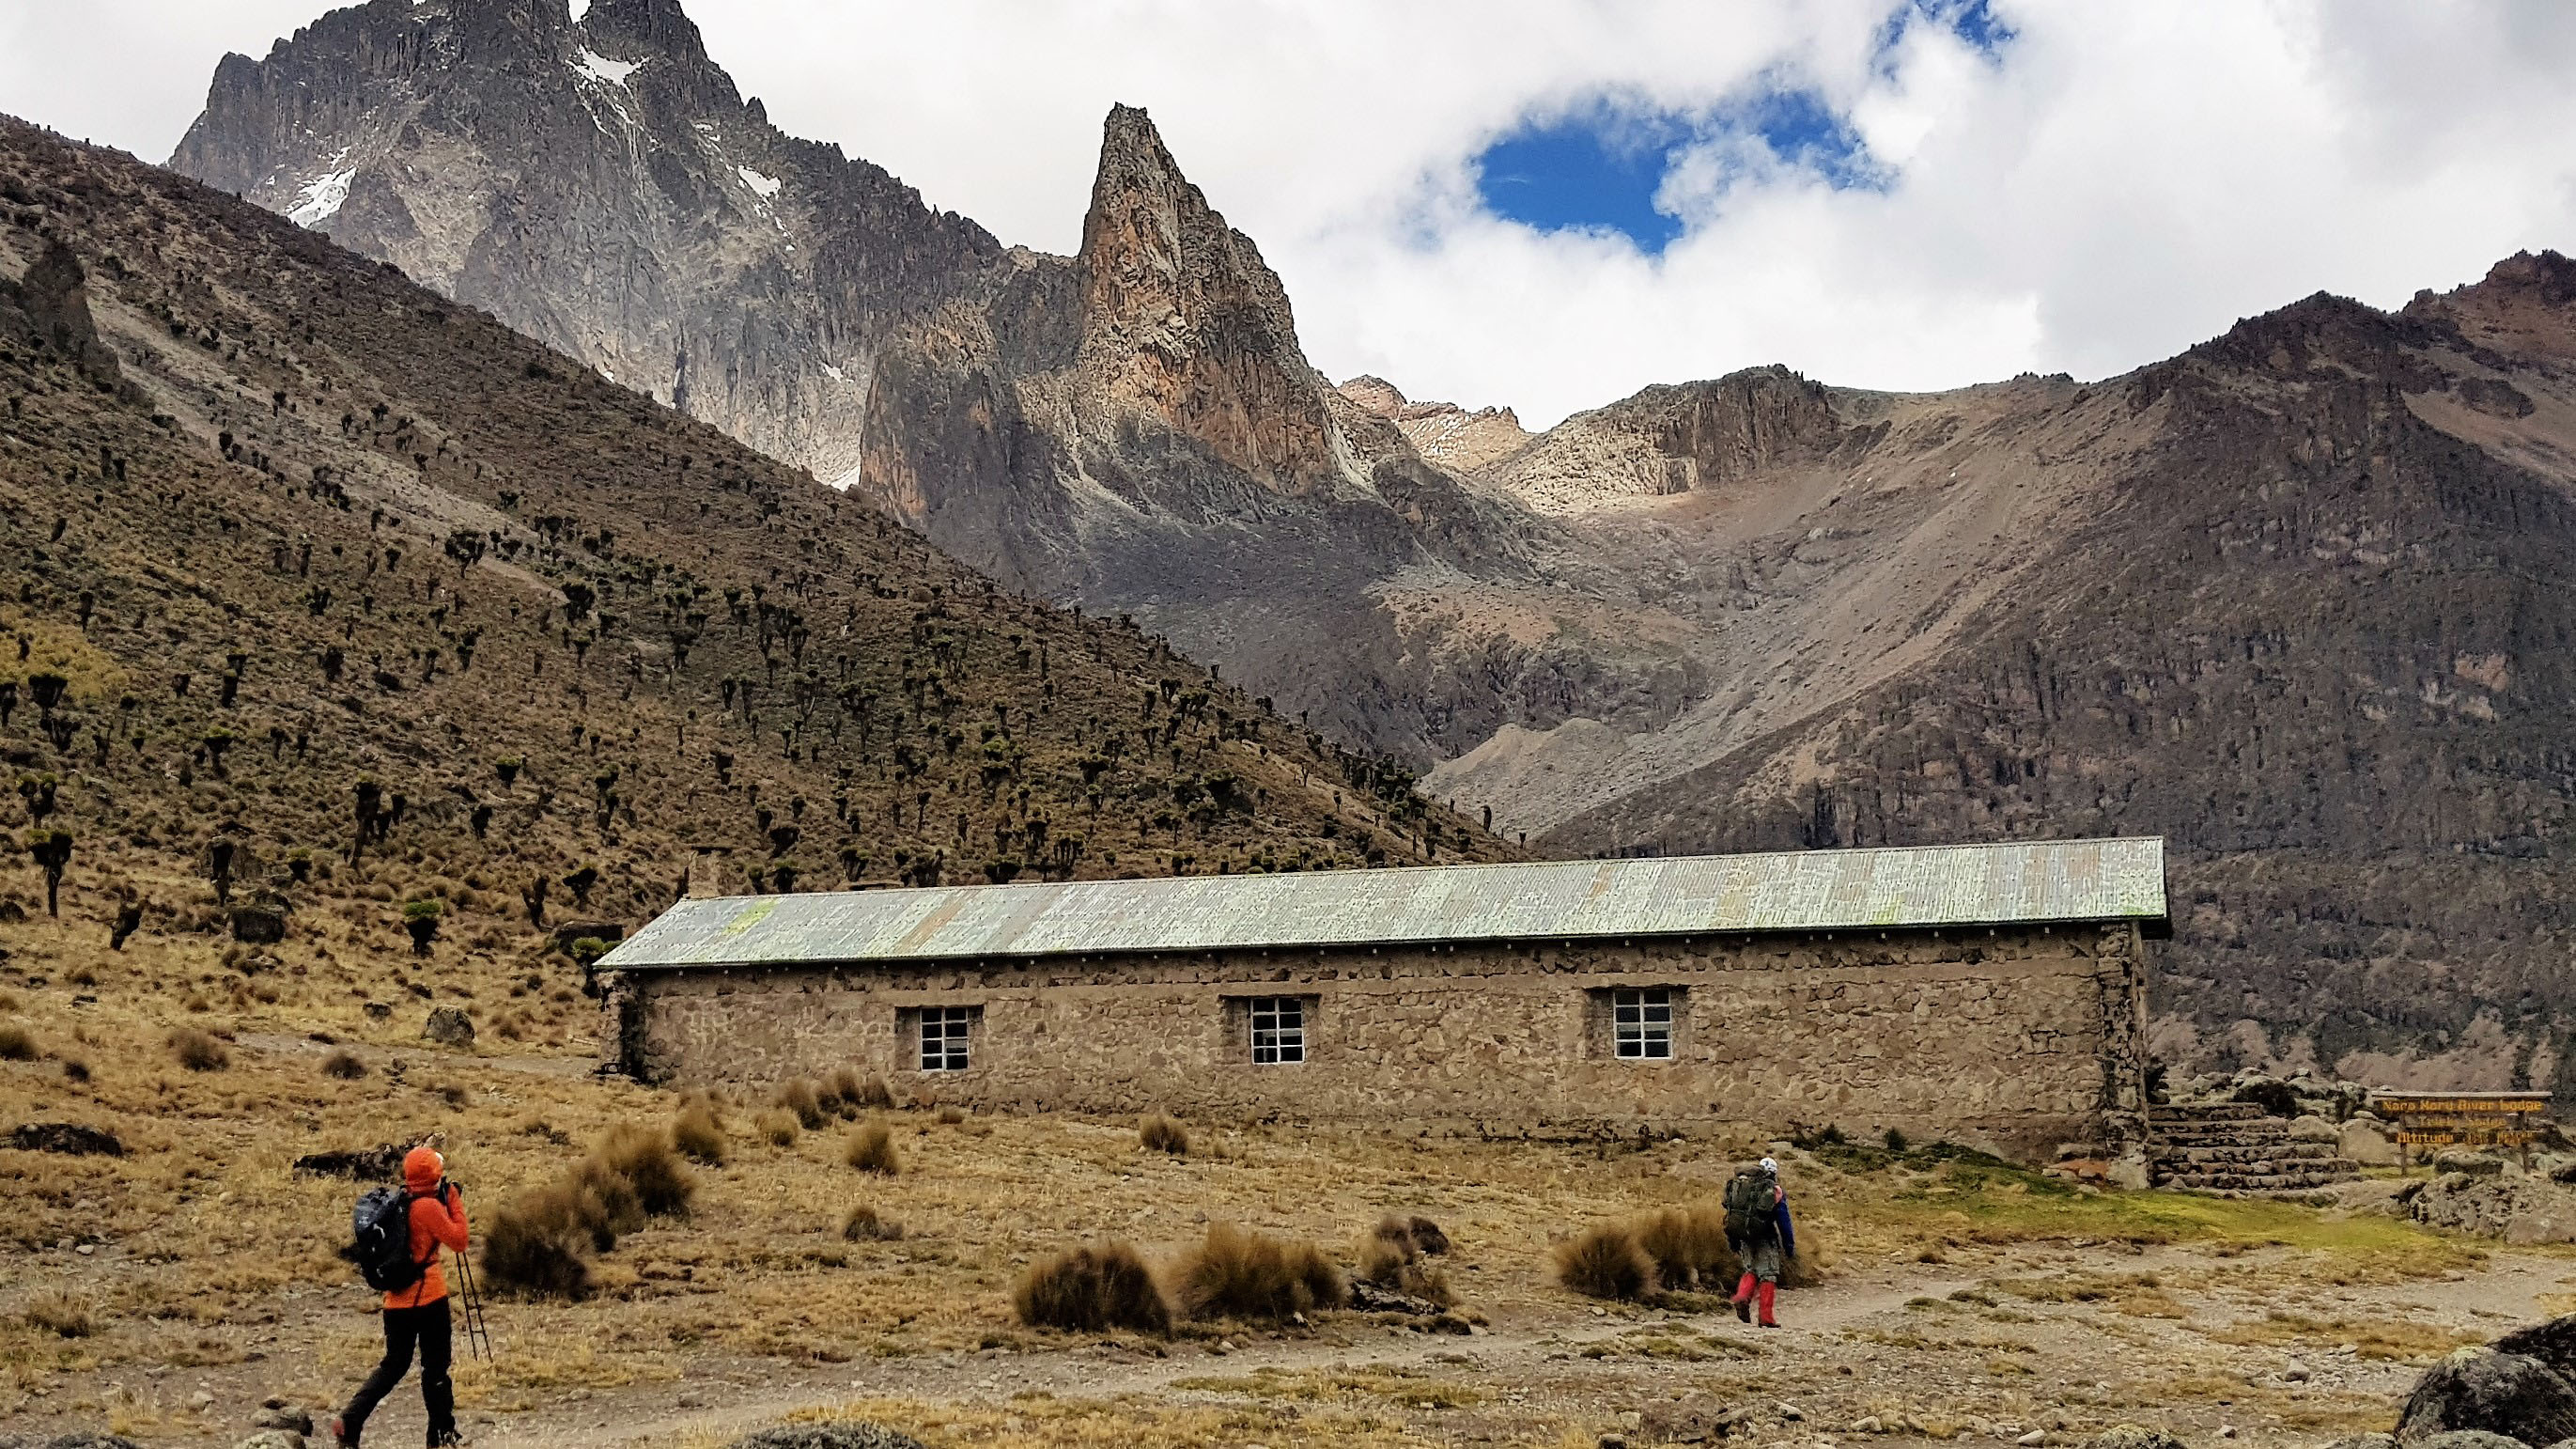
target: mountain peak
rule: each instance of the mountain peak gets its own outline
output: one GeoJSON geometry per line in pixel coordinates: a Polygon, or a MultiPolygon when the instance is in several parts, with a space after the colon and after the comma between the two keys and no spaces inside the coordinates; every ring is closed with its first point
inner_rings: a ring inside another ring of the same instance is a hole
{"type": "Polygon", "coordinates": [[[1231,228],[1198,188],[1185,179],[1146,110],[1115,104],[1105,120],[1100,160],[1079,259],[1083,277],[1083,349],[1088,369],[1121,405],[1144,412],[1210,448],[1217,457],[1271,485],[1298,491],[1336,473],[1339,463],[1326,385],[1302,357],[1285,288],[1249,238],[1231,228]]]}

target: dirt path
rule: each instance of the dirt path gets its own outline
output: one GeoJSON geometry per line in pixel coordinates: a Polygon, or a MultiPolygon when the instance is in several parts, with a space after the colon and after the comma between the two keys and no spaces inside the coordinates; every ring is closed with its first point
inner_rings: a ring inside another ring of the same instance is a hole
{"type": "MultiPolygon", "coordinates": [[[[680,1383],[599,1392],[478,1425],[476,1443],[495,1449],[603,1449],[721,1442],[796,1411],[880,1397],[944,1404],[1005,1406],[1018,1394],[1094,1399],[1139,1395],[1161,1405],[1237,1401],[1264,1379],[1381,1373],[1464,1382],[1493,1397],[1496,1411],[1549,1413],[1600,1429],[1616,1426],[1621,1409],[1688,1389],[1756,1399],[1776,1416],[1778,1403],[1873,1389],[1941,1392],[1947,1378],[1917,1370],[1889,1371],[1869,1361],[1878,1340],[1909,1337],[1926,1317],[1908,1306],[2031,1272],[2169,1275],[2185,1283],[2208,1272],[2210,1259],[2182,1248],[2008,1256],[1970,1272],[1951,1266],[1928,1278],[1909,1268],[1869,1268],[1781,1299],[1785,1328],[1771,1332],[1737,1323],[1731,1315],[1605,1308],[1507,1318],[1467,1338],[1328,1323],[1329,1338],[1252,1336],[1225,1348],[1181,1340],[1160,1357],[1103,1344],[1032,1354],[990,1351],[817,1368],[766,1361],[707,1362],[680,1383]],[[1643,1338],[1743,1346],[1750,1354],[1715,1352],[1704,1362],[1669,1362],[1604,1350],[1643,1338]]],[[[2541,1296],[2565,1292],[2576,1263],[2563,1258],[2499,1256],[2477,1272],[2381,1290],[2356,1290],[2352,1311],[2500,1328],[2541,1314],[2541,1296]]],[[[2136,1369],[2134,1333],[2063,1333],[2051,1322],[2032,1330],[2069,1356],[2034,1392],[2049,1398],[2064,1377],[2072,1388],[2099,1390],[2136,1369]]],[[[1412,1430],[1427,1442],[1483,1442],[1502,1437],[1489,1415],[1416,1415],[1412,1430]]],[[[2347,1377],[2354,1393],[2394,1393],[2415,1371],[2394,1363],[2356,1366],[2347,1377]]],[[[2267,1376],[2284,1356],[2275,1349],[2244,1349],[2248,1377],[2267,1376]]],[[[1770,1426],[1784,1438],[1840,1431],[1846,1423],[1770,1426]]],[[[2231,1260],[2238,1269],[2291,1261],[2274,1253],[2231,1260]]],[[[2233,1319],[2237,1309],[2204,1304],[2203,1315],[2233,1319]]],[[[2206,1407],[2221,1419],[2235,1412],[2222,1403],[2206,1407]]]]}

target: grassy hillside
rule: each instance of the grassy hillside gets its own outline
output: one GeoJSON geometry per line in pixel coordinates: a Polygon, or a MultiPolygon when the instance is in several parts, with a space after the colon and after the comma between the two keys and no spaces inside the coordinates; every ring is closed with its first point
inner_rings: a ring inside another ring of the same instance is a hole
{"type": "Polygon", "coordinates": [[[1402,778],[1331,750],[1133,629],[1001,593],[872,511],[265,212],[114,154],[74,146],[14,122],[0,128],[0,277],[26,275],[0,364],[0,743],[15,792],[6,914],[46,914],[38,840],[70,833],[58,907],[72,931],[102,935],[131,906],[141,935],[220,939],[244,905],[286,917],[287,942],[340,956],[409,951],[403,918],[438,912],[431,958],[507,956],[568,916],[633,924],[673,898],[693,857],[731,889],[1315,867],[1483,854],[1491,839],[1415,800],[1402,778]],[[121,367],[45,331],[62,284],[42,263],[58,239],[87,273],[88,306],[121,367]]]}

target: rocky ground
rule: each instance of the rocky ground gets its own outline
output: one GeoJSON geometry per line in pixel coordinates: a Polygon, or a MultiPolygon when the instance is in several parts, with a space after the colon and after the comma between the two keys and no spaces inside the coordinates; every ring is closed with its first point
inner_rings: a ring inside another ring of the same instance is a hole
{"type": "MultiPolygon", "coordinates": [[[[1731,1441],[1801,1446],[1959,1438],[2075,1444],[2126,1421],[2210,1441],[2310,1444],[2388,1427],[2425,1364],[2576,1302],[2576,1253],[2501,1245],[2412,1223],[2390,1206],[2402,1185],[2385,1175],[2349,1186],[2336,1206],[2106,1191],[1936,1148],[1816,1143],[1780,1150],[1819,1285],[1783,1295],[1781,1331],[1740,1325],[1717,1299],[1688,1292],[1650,1303],[1587,1300],[1555,1282],[1552,1241],[1639,1209],[1706,1203],[1747,1142],[1533,1143],[1401,1138],[1280,1124],[1192,1123],[1188,1155],[1147,1152],[1130,1121],[890,1113],[900,1172],[884,1178],[845,1166],[843,1122],[770,1140],[761,1099],[723,1104],[724,1162],[697,1167],[691,1212],[629,1234],[591,1263],[595,1292],[582,1302],[493,1297],[491,1359],[459,1365],[466,1420],[482,1445],[714,1445],[793,1415],[857,1413],[937,1445],[1598,1445],[1726,1416],[1731,1441]],[[1317,1244],[1347,1266],[1370,1223],[1399,1209],[1437,1217],[1455,1244],[1442,1269],[1459,1302],[1448,1321],[1337,1311],[1300,1323],[1186,1322],[1169,1338],[1031,1330],[1013,1317],[1010,1284],[1040,1255],[1115,1238],[1165,1260],[1218,1221],[1317,1244]],[[847,1242],[839,1227],[858,1203],[906,1226],[901,1240],[847,1242]]],[[[577,1044],[424,1045],[419,1018],[224,1023],[222,1068],[185,1070],[145,1001],[107,980],[87,992],[15,991],[0,1006],[31,1054],[0,1062],[0,1133],[51,1122],[115,1134],[123,1156],[71,1155],[65,1134],[0,1135],[0,1424],[17,1433],[119,1432],[138,1442],[240,1443],[273,1398],[287,1419],[337,1403],[373,1359],[369,1296],[335,1256],[356,1182],[295,1171],[296,1159],[438,1129],[482,1230],[618,1125],[667,1123],[672,1096],[590,1076],[577,1044]]],[[[381,1443],[418,1432],[418,1400],[397,1395],[379,1421],[381,1443]]]]}

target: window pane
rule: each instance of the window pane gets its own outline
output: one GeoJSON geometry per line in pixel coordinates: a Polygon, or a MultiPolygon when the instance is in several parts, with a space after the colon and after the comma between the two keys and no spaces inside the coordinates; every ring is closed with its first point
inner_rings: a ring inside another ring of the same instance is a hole
{"type": "Polygon", "coordinates": [[[1251,1054],[1254,1064],[1298,1063],[1304,1061],[1303,999],[1292,997],[1252,999],[1249,1004],[1251,1054]]]}
{"type": "Polygon", "coordinates": [[[970,1064],[969,1039],[974,1009],[969,1007],[934,1007],[922,1009],[920,1029],[920,1069],[926,1071],[965,1070],[970,1064]]]}
{"type": "Polygon", "coordinates": [[[1672,1054],[1672,992],[1668,989],[1619,988],[1612,991],[1614,1052],[1618,1057],[1637,1059],[1669,1059],[1672,1054]]]}

